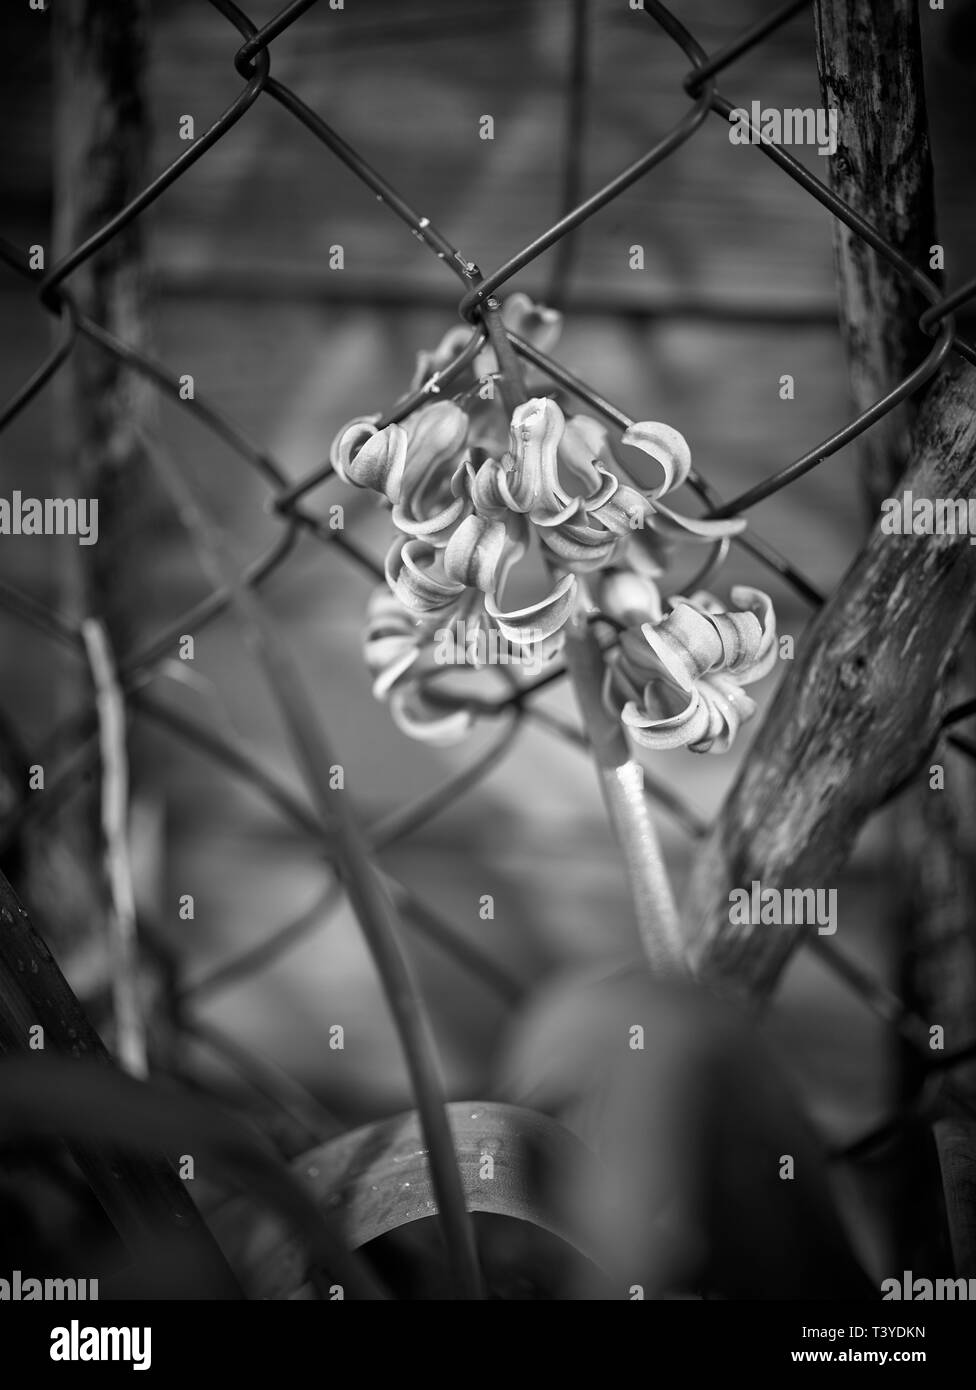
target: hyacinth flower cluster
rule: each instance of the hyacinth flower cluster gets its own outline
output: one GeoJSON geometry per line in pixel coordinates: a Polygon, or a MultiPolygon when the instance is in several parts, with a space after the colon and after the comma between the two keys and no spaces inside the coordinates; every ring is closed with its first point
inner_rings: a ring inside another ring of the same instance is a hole
{"type": "MultiPolygon", "coordinates": [[[[513,650],[551,661],[561,648],[567,625],[582,615],[603,615],[617,635],[607,648],[604,702],[641,747],[723,752],[757,707],[742,688],[768,674],[777,658],[775,618],[769,597],[751,588],[733,588],[731,611],[709,592],[663,598],[667,561],[677,542],[713,545],[743,529],[745,521],[699,519],[683,515],[663,500],[687,481],[691,455],[683,435],[665,423],[635,422],[614,441],[605,425],[585,414],[566,415],[552,394],[536,394],[508,414],[491,388],[498,369],[491,348],[484,348],[455,399],[430,399],[399,422],[378,428],[378,417],[356,419],[339,431],[330,458],[343,482],[374,491],[390,509],[394,536],[385,561],[386,582],[373,593],[368,608],[365,653],[376,698],[388,701],[396,726],[412,737],[443,745],[464,739],[475,719],[469,707],[435,698],[429,684],[435,643],[456,634],[461,660],[475,666],[493,644],[472,642],[477,634],[503,639],[513,650]],[[547,591],[531,603],[506,601],[515,570],[531,555],[543,558],[547,591]],[[651,487],[637,484],[624,450],[652,459],[659,475],[651,487]]],[[[545,350],[559,333],[559,316],[515,295],[505,306],[506,321],[545,350]]],[[[453,329],[434,353],[419,356],[413,387],[432,381],[460,350],[469,330],[453,329]]]]}

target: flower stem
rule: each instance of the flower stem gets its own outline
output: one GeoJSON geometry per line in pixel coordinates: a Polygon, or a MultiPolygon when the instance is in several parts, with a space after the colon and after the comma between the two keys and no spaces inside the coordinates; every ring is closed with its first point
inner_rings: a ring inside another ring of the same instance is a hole
{"type": "MultiPolygon", "coordinates": [[[[603,655],[593,630],[580,614],[565,629],[565,659],[595,757],[603,799],[626,866],[642,949],[655,976],[686,974],[688,969],[680,920],[659,840],[644,793],[643,769],[631,755],[619,721],[604,708],[602,697],[604,669],[603,655]]],[[[499,311],[498,301],[491,297],[483,309],[483,323],[498,360],[503,404],[510,415],[526,399],[521,367],[499,311]]]]}
{"type": "Polygon", "coordinates": [[[486,301],[482,311],[482,320],[498,363],[499,373],[499,389],[505,409],[510,418],[514,411],[526,398],[526,389],[520,362],[508,337],[498,300],[492,296],[486,301]]]}
{"type": "Polygon", "coordinates": [[[680,920],[657,834],[644,794],[642,768],[631,756],[620,723],[603,707],[602,696],[604,665],[602,652],[591,626],[575,620],[566,629],[565,657],[596,761],[604,803],[625,861],[641,944],[649,966],[656,976],[684,974],[687,970],[680,920]]]}

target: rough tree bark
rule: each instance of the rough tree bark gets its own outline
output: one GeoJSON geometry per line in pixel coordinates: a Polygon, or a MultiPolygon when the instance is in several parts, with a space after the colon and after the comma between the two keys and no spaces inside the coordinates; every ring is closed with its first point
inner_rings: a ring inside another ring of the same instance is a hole
{"type": "MultiPolygon", "coordinates": [[[[138,576],[145,572],[146,538],[154,536],[151,473],[143,464],[139,432],[151,420],[151,387],[139,376],[81,337],[55,380],[58,408],[55,426],[62,495],[98,499],[98,544],[62,547],[59,606],[76,621],[95,615],[105,624],[114,653],[124,656],[137,634],[146,597],[138,576]]],[[[102,0],[66,0],[52,14],[54,53],[54,255],[60,260],[114,216],[148,181],[149,129],[144,90],[149,7],[146,0],[119,7],[102,0]]],[[[46,832],[57,837],[59,872],[48,877],[33,873],[25,883],[25,894],[66,972],[87,1000],[103,993],[110,968],[105,922],[108,908],[96,777],[79,788],[46,832]]],[[[136,218],[64,282],[79,310],[125,342],[143,346],[146,338],[146,282],[140,221],[136,218]]],[[[92,680],[83,663],[66,670],[57,683],[58,717],[68,725],[92,705],[92,680]]]]}
{"type": "MultiPolygon", "coordinates": [[[[149,126],[144,94],[148,0],[136,0],[121,7],[102,0],[68,0],[54,9],[55,128],[54,133],[54,248],[58,258],[79,245],[121,209],[148,181],[149,126]]],[[[80,565],[66,596],[81,613],[96,612],[107,625],[116,649],[124,648],[139,607],[131,589],[141,570],[137,558],[146,536],[142,527],[145,487],[133,485],[133,474],[142,459],[139,430],[146,427],[152,387],[110,355],[81,338],[58,378],[62,454],[69,479],[99,502],[99,543],[72,553],[80,565]]],[[[144,344],[146,283],[141,222],[137,217],[70,275],[67,286],[79,309],[122,340],[137,347],[144,344]]]]}
{"type": "MultiPolygon", "coordinates": [[[[781,686],[699,859],[691,888],[692,953],[700,975],[728,992],[747,997],[763,996],[774,986],[804,928],[729,923],[729,891],[758,879],[767,887],[827,887],[844,863],[865,820],[894,788],[913,775],[929,775],[918,763],[938,732],[945,700],[945,677],[955,650],[976,614],[976,550],[965,537],[882,534],[878,523],[863,550],[805,636],[798,657],[781,686]]],[[[918,417],[916,457],[903,483],[919,497],[969,496],[976,488],[976,370],[965,367],[945,374],[931,390],[918,417]]]]}
{"type": "MultiPolygon", "coordinates": [[[[721,988],[754,999],[771,991],[801,934],[795,928],[731,925],[727,893],[756,879],[771,887],[828,886],[848,855],[861,826],[890,790],[907,777],[911,783],[892,817],[898,844],[890,920],[910,935],[909,994],[918,1011],[943,1024],[956,1045],[968,1041],[976,996],[976,956],[967,908],[974,898],[972,834],[976,779],[956,762],[949,767],[945,793],[929,788],[928,759],[916,766],[937,732],[941,710],[961,697],[952,667],[976,612],[974,553],[962,537],[884,537],[876,526],[867,546],[811,629],[727,802],[692,884],[691,913],[699,934],[693,950],[701,973],[721,988]]],[[[818,53],[825,105],[839,111],[839,146],[831,167],[832,187],[915,264],[927,270],[936,238],[919,26],[912,0],[877,6],[866,0],[816,0],[818,53]]],[[[876,517],[881,499],[907,488],[923,498],[966,496],[972,491],[976,376],[969,368],[944,376],[873,429],[858,443],[868,512],[876,517]]],[[[925,302],[882,259],[839,223],[835,235],[841,317],[855,406],[861,411],[907,374],[930,346],[916,325],[925,302]]],[[[965,694],[971,694],[975,666],[968,652],[959,660],[965,694]]]]}
{"type": "MultiPolygon", "coordinates": [[[[865,0],[816,0],[818,59],[824,105],[838,109],[840,140],[830,171],[832,188],[879,229],[905,257],[941,284],[941,273],[929,263],[938,240],[918,9],[915,0],[891,0],[882,7],[865,0]]],[[[976,894],[976,767],[949,747],[938,753],[945,767],[945,788],[936,791],[922,778],[885,816],[891,841],[884,906],[901,959],[900,993],[917,1013],[943,1028],[948,1049],[965,1044],[976,1031],[976,931],[971,906],[976,894]]],[[[911,371],[930,345],[917,326],[925,302],[895,269],[838,221],[834,238],[842,324],[854,405],[861,411],[911,371]]],[[[857,441],[863,491],[870,516],[877,515],[882,499],[895,495],[909,455],[919,401],[916,396],[857,441]]],[[[910,1191],[901,1194],[903,1248],[897,1257],[904,1265],[938,1254],[931,1241],[939,1221],[920,1198],[926,1155],[916,1150],[913,1162],[902,1165],[910,1191]]],[[[947,678],[946,704],[960,704],[976,691],[976,644],[971,633],[961,641],[947,678]]],[[[902,1104],[910,1103],[924,1077],[914,1053],[902,1052],[902,1104]]],[[[951,1086],[973,1095],[976,1068],[956,1072],[951,1086]]]]}
{"type": "MultiPolygon", "coordinates": [[[[816,0],[815,8],[819,73],[825,107],[838,111],[838,148],[828,167],[831,186],[852,208],[874,224],[912,264],[927,270],[935,237],[934,179],[927,121],[917,4],[912,0],[889,0],[881,7],[870,0],[816,0]]],[[[883,395],[925,357],[932,343],[918,327],[918,318],[928,305],[920,293],[845,224],[834,221],[834,244],[843,336],[846,344],[852,397],[859,412],[883,395]]],[[[871,516],[908,464],[913,424],[920,400],[917,396],[889,414],[858,441],[857,445],[871,516]]]]}
{"type": "MultiPolygon", "coordinates": [[[[55,255],[59,257],[80,244],[133,196],[146,177],[147,130],[142,90],[147,4],[142,0],[120,7],[103,0],[65,0],[54,14],[55,132],[55,255]]],[[[139,516],[146,487],[133,484],[132,473],[140,454],[137,433],[146,418],[145,388],[136,376],[80,340],[57,377],[62,495],[99,499],[99,543],[91,548],[63,548],[73,567],[62,578],[62,606],[77,617],[94,611],[110,626],[116,648],[124,646],[134,604],[129,566],[146,533],[139,516]]],[[[171,1164],[78,1148],[73,1157],[131,1252],[145,1259],[160,1242],[185,1260],[212,1296],[240,1296],[232,1276],[171,1164]]],[[[45,1052],[56,1051],[109,1063],[106,1048],[6,880],[0,874],[0,1054],[45,1052]]],[[[97,795],[86,789],[47,831],[62,852],[48,855],[25,870],[32,901],[43,902],[42,919],[52,947],[76,962],[93,949],[104,954],[106,898],[102,869],[97,795]]],[[[135,222],[70,277],[69,288],[78,308],[127,342],[138,344],[143,338],[143,275],[139,226],[135,222]]],[[[62,712],[75,718],[91,704],[91,684],[82,671],[79,684],[62,683],[62,712]]]]}
{"type": "MultiPolygon", "coordinates": [[[[833,187],[915,264],[925,269],[937,238],[917,7],[912,0],[893,0],[881,8],[865,0],[817,0],[819,62],[825,103],[839,109],[841,139],[831,169],[833,187]]],[[[920,1012],[945,1026],[957,1045],[968,1039],[967,1030],[976,1026],[976,944],[969,907],[976,889],[976,776],[970,765],[949,750],[945,792],[933,792],[926,784],[910,794],[891,816],[899,848],[893,864],[899,883],[892,900],[900,904],[909,933],[906,986],[920,1012]]],[[[926,341],[916,324],[925,304],[894,270],[842,224],[836,223],[835,243],[842,321],[855,405],[860,411],[910,371],[926,351],[926,341]]],[[[894,494],[909,454],[918,399],[892,413],[858,442],[865,492],[871,514],[876,516],[881,500],[894,494]]],[[[949,703],[960,703],[976,690],[976,658],[971,638],[960,646],[947,697],[949,703]]]]}
{"type": "Polygon", "coordinates": [[[976,1278],[976,1124],[971,1117],[941,1119],[934,1125],[942,1173],[956,1276],[970,1280],[976,1278]]]}

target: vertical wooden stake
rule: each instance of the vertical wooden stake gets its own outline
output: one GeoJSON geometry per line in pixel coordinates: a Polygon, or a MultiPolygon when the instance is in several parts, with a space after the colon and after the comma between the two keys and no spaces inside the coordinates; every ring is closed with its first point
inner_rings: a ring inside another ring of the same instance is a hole
{"type": "MultiPolygon", "coordinates": [[[[839,145],[830,165],[831,186],[917,267],[941,283],[941,271],[930,263],[938,241],[917,0],[815,0],[818,56],[824,104],[839,111],[839,145]]],[[[943,768],[944,788],[934,788],[927,768],[887,817],[892,841],[887,907],[902,958],[900,990],[908,1005],[945,1030],[947,1048],[967,1043],[976,1027],[976,937],[970,908],[976,893],[976,768],[943,744],[930,760],[943,768]]],[[[860,411],[897,383],[921,359],[930,344],[916,324],[925,303],[894,269],[837,221],[835,249],[843,333],[855,406],[860,411]]],[[[872,517],[885,497],[899,496],[920,402],[916,396],[857,441],[864,499],[872,517]]],[[[926,1158],[919,1152],[914,1175],[903,1163],[908,1188],[895,1203],[904,1212],[902,1263],[921,1257],[935,1223],[917,1196],[926,1158]]],[[[950,707],[969,698],[976,687],[976,647],[969,636],[960,642],[954,666],[945,676],[945,701],[950,707]]],[[[909,1104],[922,1078],[916,1056],[903,1052],[901,1104],[909,1104]]],[[[976,1068],[969,1066],[966,1077],[955,1076],[953,1083],[976,1095],[976,1068]]]]}
{"type": "MultiPolygon", "coordinates": [[[[54,11],[54,259],[76,247],[130,200],[147,179],[148,132],[144,94],[148,1],[60,0],[54,11]]],[[[62,462],[59,495],[98,499],[99,541],[91,547],[64,547],[61,605],[79,618],[95,613],[106,623],[116,653],[125,649],[137,604],[133,603],[134,560],[147,532],[140,523],[149,473],[133,480],[141,451],[137,435],[149,412],[149,388],[137,376],[81,339],[56,378],[58,444],[62,462]]],[[[147,1240],[169,1238],[190,1257],[197,1273],[209,1275],[214,1296],[240,1296],[234,1280],[174,1169],[165,1161],[128,1160],[113,1154],[75,1154],[96,1195],[131,1250],[147,1255],[147,1240]]],[[[27,1024],[42,1024],[48,1048],[106,1059],[104,1047],[4,879],[0,883],[0,1051],[27,1049],[27,1024]],[[22,973],[27,956],[34,974],[22,973]]],[[[67,286],[79,309],[125,341],[138,345],[144,341],[144,277],[140,225],[136,220],[70,277],[67,286]]],[[[64,939],[54,927],[52,945],[85,949],[104,942],[106,895],[102,878],[97,799],[82,795],[57,825],[73,849],[72,868],[44,898],[59,900],[64,939]]],[[[63,710],[74,715],[91,699],[89,679],[81,667],[75,687],[62,682],[63,710]]]]}

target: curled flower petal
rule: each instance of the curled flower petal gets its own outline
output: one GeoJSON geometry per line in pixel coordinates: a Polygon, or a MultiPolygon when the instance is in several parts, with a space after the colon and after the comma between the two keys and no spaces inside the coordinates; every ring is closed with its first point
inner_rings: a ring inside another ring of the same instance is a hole
{"type": "Polygon", "coordinates": [[[622,493],[629,493],[631,489],[623,487],[616,475],[597,462],[594,466],[595,477],[592,489],[581,500],[581,508],[590,518],[596,517],[606,526],[602,513],[610,502],[622,493]]]}
{"type": "Polygon", "coordinates": [[[391,502],[397,502],[402,487],[407,449],[407,435],[399,425],[392,424],[379,431],[369,422],[354,422],[340,435],[332,456],[332,461],[337,473],[347,483],[384,493],[391,502]],[[365,428],[370,428],[372,433],[364,437],[365,428]]]}
{"type": "Polygon", "coordinates": [[[717,673],[706,677],[699,686],[710,709],[711,719],[706,742],[702,745],[695,744],[689,745],[694,752],[727,752],[741,725],[754,717],[757,709],[755,702],[742,689],[737,679],[722,673],[717,673]]]}
{"type": "Polygon", "coordinates": [[[415,538],[424,540],[433,545],[446,544],[449,535],[453,533],[457,523],[464,515],[467,508],[467,498],[456,498],[443,509],[424,519],[416,519],[410,515],[406,507],[399,505],[394,508],[393,520],[398,529],[415,538]]]}
{"type": "Polygon", "coordinates": [[[588,500],[584,505],[589,517],[597,520],[607,529],[620,536],[635,530],[643,529],[646,520],[653,516],[654,508],[640,492],[619,482],[616,487],[609,491],[605,488],[592,501],[588,500]]]}
{"type": "MultiPolygon", "coordinates": [[[[622,434],[622,442],[641,449],[655,458],[664,471],[664,482],[645,492],[624,484],[587,498],[585,508],[592,518],[619,534],[649,526],[670,537],[711,540],[740,533],[748,523],[742,518],[715,520],[686,517],[663,505],[658,499],[686,480],[691,468],[690,451],[682,435],[671,427],[659,422],[638,422],[622,434]]],[[[567,420],[559,448],[559,461],[594,494],[601,478],[615,477],[608,433],[604,426],[584,415],[576,415],[567,420]]]]}
{"type": "Polygon", "coordinates": [[[447,578],[465,586],[475,587],[485,593],[494,592],[503,582],[507,559],[510,564],[515,557],[507,554],[509,544],[508,533],[504,522],[491,520],[471,514],[461,524],[447,545],[444,555],[444,570],[447,578]]]}
{"type": "Polygon", "coordinates": [[[382,586],[373,593],[368,604],[364,654],[367,666],[374,678],[372,692],[375,698],[383,700],[392,687],[417,660],[423,635],[418,623],[402,606],[386,587],[382,586]]]}
{"type": "Polygon", "coordinates": [[[736,605],[748,607],[755,616],[760,625],[762,635],[758,649],[752,656],[750,667],[736,672],[736,678],[739,684],[750,684],[766,676],[775,666],[779,656],[776,619],[772,600],[765,593],[750,586],[734,586],[731,590],[731,599],[736,605]]]}
{"type": "MultiPolygon", "coordinates": [[[[661,666],[648,643],[646,632],[648,628],[655,629],[657,622],[644,621],[638,628],[630,628],[621,634],[617,651],[613,655],[615,661],[619,662],[640,686],[653,676],[660,674],[661,666]]],[[[679,667],[678,679],[684,680],[685,674],[683,667],[679,667]]]]}
{"type": "Polygon", "coordinates": [[[588,491],[592,491],[598,483],[598,470],[607,471],[599,465],[612,461],[607,430],[602,424],[588,416],[577,414],[567,420],[560,440],[558,454],[559,461],[571,475],[579,480],[588,491]]]}
{"type": "MultiPolygon", "coordinates": [[[[556,496],[545,502],[533,507],[529,513],[530,520],[537,526],[543,528],[550,528],[562,526],[583,510],[583,498],[567,498],[564,503],[556,496]]],[[[501,487],[505,489],[504,479],[501,487]]]]}
{"type": "Polygon", "coordinates": [[[556,346],[562,330],[563,316],[559,311],[536,302],[523,292],[514,292],[502,303],[502,316],[511,330],[528,341],[541,352],[548,353],[556,346]]]}
{"type": "Polygon", "coordinates": [[[470,504],[468,493],[472,471],[469,463],[465,462],[453,474],[450,484],[451,500],[438,507],[436,502],[429,502],[429,512],[425,514],[425,500],[420,491],[411,496],[405,496],[403,501],[394,506],[392,516],[394,523],[399,530],[436,546],[446,545],[461,519],[467,514],[470,504]]]}
{"type": "Polygon", "coordinates": [[[706,592],[698,592],[689,599],[673,598],[671,602],[699,612],[711,622],[721,642],[721,657],[711,664],[734,676],[740,684],[752,683],[769,673],[777,659],[775,614],[770,598],[760,591],[747,586],[738,586],[732,589],[732,601],[739,606],[739,611],[727,611],[718,599],[706,592]]]}
{"type": "Polygon", "coordinates": [[[423,351],[417,354],[415,370],[410,386],[410,394],[418,390],[437,373],[442,371],[454,361],[463,349],[471,336],[471,329],[465,325],[457,324],[446,332],[433,352],[423,351]]]}
{"type": "Polygon", "coordinates": [[[745,518],[710,519],[688,517],[675,511],[654,499],[650,512],[651,525],[666,534],[686,539],[690,537],[711,541],[739,534],[746,529],[748,523],[745,518]]]}
{"type": "Polygon", "coordinates": [[[473,727],[474,719],[469,708],[447,709],[429,699],[418,684],[414,682],[393,690],[390,699],[390,710],[393,721],[400,730],[411,738],[435,746],[449,746],[463,740],[473,727]]]}
{"type": "Polygon", "coordinates": [[[413,501],[417,492],[433,480],[444,465],[454,460],[464,445],[468,427],[468,418],[465,412],[453,401],[445,400],[423,406],[408,417],[404,424],[407,441],[406,464],[403,481],[403,496],[413,501]]]}
{"type": "Polygon", "coordinates": [[[777,657],[775,619],[770,598],[756,589],[737,586],[731,596],[738,608],[729,612],[715,596],[702,590],[688,599],[671,597],[672,610],[666,617],[626,629],[609,660],[603,690],[604,703],[610,711],[619,710],[622,721],[640,745],[659,749],[687,746],[694,752],[724,752],[729,748],[741,724],[755,715],[756,705],[741,687],[769,672],[777,657]]]}
{"type": "Polygon", "coordinates": [[[641,630],[650,651],[658,660],[662,669],[675,680],[680,682],[693,681],[722,663],[724,652],[722,637],[710,617],[684,602],[676,602],[672,611],[662,622],[655,625],[645,623],[641,630]]]}
{"type": "Polygon", "coordinates": [[[487,635],[491,625],[484,611],[482,596],[478,593],[476,607],[466,595],[444,625],[439,625],[433,634],[434,642],[433,658],[436,665],[466,666],[481,669],[485,664],[483,657],[488,648],[487,635]]]}
{"type": "Polygon", "coordinates": [[[655,459],[663,469],[664,481],[657,489],[649,493],[652,498],[662,495],[680,486],[690,474],[692,463],[690,449],[683,435],[672,427],[661,422],[640,421],[629,427],[621,437],[621,442],[639,449],[655,459]]]}
{"type": "Polygon", "coordinates": [[[552,636],[562,628],[571,615],[577,584],[576,577],[570,574],[563,577],[552,592],[539,602],[522,609],[504,612],[499,609],[492,595],[487,595],[485,601],[486,611],[509,641],[519,645],[531,645],[552,636]]]}
{"type": "Polygon", "coordinates": [[[658,709],[665,710],[670,702],[658,683],[651,682],[644,689],[642,707],[630,701],[621,712],[621,719],[639,745],[649,749],[668,750],[684,746],[695,752],[727,752],[741,724],[753,716],[756,705],[731,678],[711,678],[691,686],[685,706],[675,714],[655,713],[658,709]]]}
{"type": "Polygon", "coordinates": [[[392,546],[386,558],[385,570],[388,585],[394,594],[408,610],[424,616],[441,614],[452,608],[464,590],[464,585],[448,579],[444,574],[436,550],[425,542],[400,538],[392,546]]]}
{"type": "Polygon", "coordinates": [[[517,407],[512,416],[510,454],[511,463],[500,484],[507,493],[512,511],[527,512],[540,505],[557,504],[553,511],[572,501],[559,485],[557,464],[557,448],[563,432],[564,418],[561,410],[552,398],[540,397],[531,399],[517,407]]]}
{"type": "Polygon", "coordinates": [[[485,460],[477,470],[471,489],[471,499],[476,512],[481,516],[489,519],[498,520],[503,518],[510,512],[506,493],[502,491],[501,483],[505,470],[501,463],[492,458],[485,460]]]}
{"type": "Polygon", "coordinates": [[[733,674],[752,663],[762,639],[762,631],[755,614],[743,612],[728,612],[711,615],[711,620],[722,643],[722,655],[717,665],[733,674]]]}
{"type": "Polygon", "coordinates": [[[620,537],[602,528],[564,523],[554,527],[548,527],[540,532],[540,537],[546,547],[559,557],[563,564],[581,572],[589,572],[600,569],[610,562],[620,545],[620,537]]]}
{"type": "Polygon", "coordinates": [[[408,644],[402,639],[367,640],[365,652],[367,667],[374,676],[371,691],[374,698],[383,701],[393,687],[415,663],[420,654],[420,647],[416,640],[408,644]]]}
{"type": "Polygon", "coordinates": [[[334,437],[330,446],[329,457],[333,467],[345,481],[344,467],[352,453],[371,436],[377,433],[376,422],[380,415],[356,417],[343,425],[334,437]]]}
{"type": "Polygon", "coordinates": [[[653,685],[645,687],[642,706],[629,701],[621,712],[621,720],[636,743],[643,747],[663,751],[698,743],[706,736],[709,725],[709,715],[700,692],[694,688],[689,691],[687,705],[679,713],[669,717],[656,717],[646,712],[649,706],[653,708],[653,685]]]}

